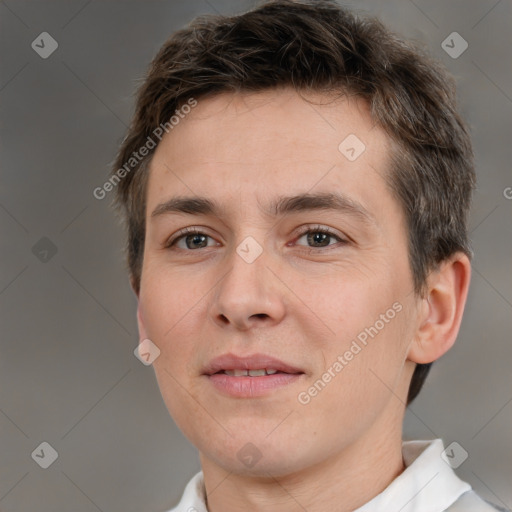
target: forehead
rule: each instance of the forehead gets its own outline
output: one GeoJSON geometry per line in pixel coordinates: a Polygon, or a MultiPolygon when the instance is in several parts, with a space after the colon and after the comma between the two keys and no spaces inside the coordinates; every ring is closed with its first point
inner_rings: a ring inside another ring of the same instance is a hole
{"type": "Polygon", "coordinates": [[[390,167],[390,144],[387,136],[372,120],[368,105],[362,99],[352,96],[321,93],[299,93],[289,88],[265,90],[257,93],[221,93],[209,98],[198,98],[197,105],[176,124],[162,139],[151,162],[148,189],[148,210],[154,208],[155,204],[174,195],[234,198],[264,204],[263,196],[312,192],[327,192],[337,189],[364,205],[376,201],[382,203],[384,193],[392,200],[384,178],[390,167]]]}
{"type": "Polygon", "coordinates": [[[211,97],[197,99],[198,103],[164,138],[167,144],[161,144],[157,150],[172,149],[173,159],[199,163],[208,156],[224,158],[223,162],[243,161],[249,166],[255,159],[259,163],[263,159],[269,162],[283,156],[287,158],[312,160],[319,157],[323,160],[330,158],[336,163],[341,155],[338,144],[351,134],[365,142],[366,149],[380,152],[383,157],[387,152],[386,137],[382,131],[376,127],[371,117],[367,103],[360,98],[339,93],[299,92],[289,88],[270,89],[255,93],[221,93],[211,97]],[[262,154],[261,149],[273,151],[262,154]]]}

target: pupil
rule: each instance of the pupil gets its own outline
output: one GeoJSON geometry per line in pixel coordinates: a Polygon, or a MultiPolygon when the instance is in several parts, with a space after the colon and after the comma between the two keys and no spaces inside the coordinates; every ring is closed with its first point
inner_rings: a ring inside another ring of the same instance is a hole
{"type": "Polygon", "coordinates": [[[187,244],[186,244],[188,248],[197,248],[201,243],[203,244],[199,246],[201,247],[205,247],[206,236],[204,235],[195,234],[193,235],[189,235],[186,240],[187,244]],[[192,240],[191,244],[189,244],[189,240],[190,241],[192,240]]]}
{"type": "Polygon", "coordinates": [[[318,232],[313,233],[315,234],[309,234],[308,237],[308,243],[318,243],[322,245],[320,246],[324,246],[328,245],[328,240],[330,236],[329,234],[318,232]],[[327,243],[323,243],[326,242],[327,240],[327,243]]]}

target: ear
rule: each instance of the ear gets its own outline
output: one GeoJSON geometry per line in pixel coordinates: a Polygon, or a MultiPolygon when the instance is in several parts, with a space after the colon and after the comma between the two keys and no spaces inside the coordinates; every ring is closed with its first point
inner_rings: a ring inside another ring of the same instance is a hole
{"type": "Polygon", "coordinates": [[[144,340],[148,338],[146,330],[144,323],[143,316],[141,309],[140,301],[138,302],[137,311],[137,319],[139,335],[139,339],[140,341],[144,340]]]}
{"type": "Polygon", "coordinates": [[[147,338],[146,331],[143,320],[142,315],[140,303],[140,288],[136,285],[136,281],[133,275],[130,275],[130,283],[132,290],[136,296],[138,302],[137,309],[137,319],[139,335],[139,340],[143,340],[147,338]]]}
{"type": "Polygon", "coordinates": [[[148,338],[146,330],[144,323],[143,316],[140,299],[140,286],[137,286],[137,283],[133,275],[130,275],[130,284],[133,291],[137,298],[137,319],[139,335],[139,340],[141,341],[148,338]]]}
{"type": "Polygon", "coordinates": [[[431,273],[427,280],[427,290],[425,295],[421,300],[419,322],[415,337],[409,349],[408,359],[416,363],[424,364],[435,361],[448,351],[453,345],[459,331],[468,292],[471,272],[470,262],[466,254],[458,252],[447,260],[441,263],[439,268],[431,273]]]}

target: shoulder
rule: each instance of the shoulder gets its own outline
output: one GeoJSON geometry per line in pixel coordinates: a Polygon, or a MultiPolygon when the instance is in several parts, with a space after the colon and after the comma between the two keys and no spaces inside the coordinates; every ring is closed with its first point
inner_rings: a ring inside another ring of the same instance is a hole
{"type": "Polygon", "coordinates": [[[511,512],[510,510],[500,507],[484,500],[480,497],[472,490],[470,490],[461,495],[445,512],[511,512]]]}

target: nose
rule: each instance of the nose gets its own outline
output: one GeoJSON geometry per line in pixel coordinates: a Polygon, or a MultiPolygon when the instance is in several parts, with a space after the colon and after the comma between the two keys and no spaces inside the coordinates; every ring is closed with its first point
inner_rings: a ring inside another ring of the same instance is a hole
{"type": "Polygon", "coordinates": [[[235,329],[242,331],[261,326],[269,326],[277,324],[284,318],[286,309],[284,293],[285,289],[276,277],[276,269],[272,268],[271,259],[264,249],[261,254],[253,261],[244,258],[242,252],[233,251],[227,263],[228,270],[215,289],[211,311],[214,322],[224,328],[231,326],[235,329]]]}

